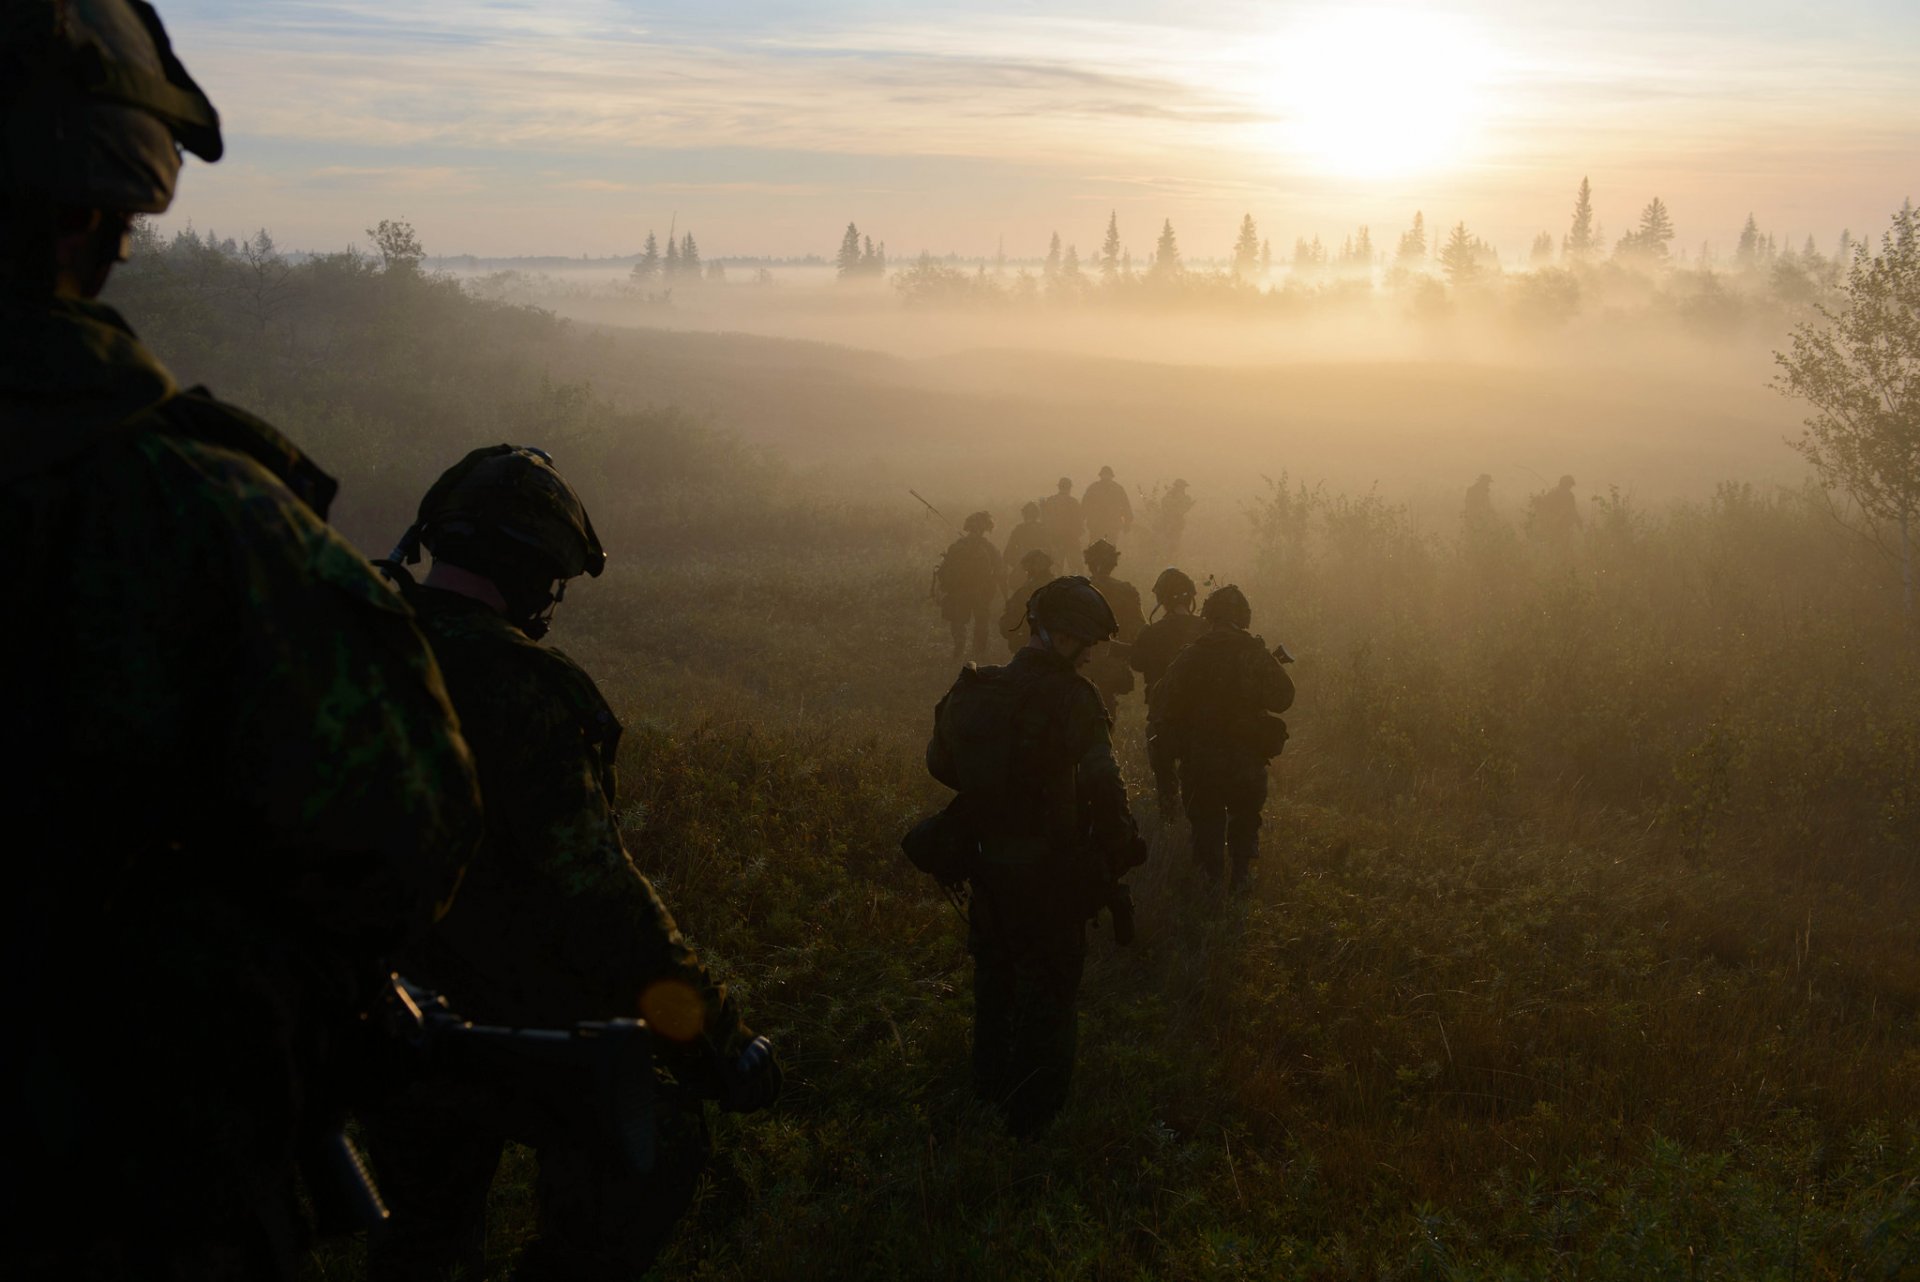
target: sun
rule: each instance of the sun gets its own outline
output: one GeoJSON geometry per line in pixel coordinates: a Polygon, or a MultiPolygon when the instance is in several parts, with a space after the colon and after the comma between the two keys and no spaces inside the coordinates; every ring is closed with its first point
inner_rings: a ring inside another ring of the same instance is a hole
{"type": "Polygon", "coordinates": [[[1275,128],[1281,148],[1319,174],[1364,179],[1390,179],[1448,169],[1467,160],[1475,148],[1487,113],[1487,91],[1493,52],[1490,43],[1458,19],[1410,10],[1341,10],[1306,19],[1274,41],[1260,95],[1276,117],[1275,128]]]}

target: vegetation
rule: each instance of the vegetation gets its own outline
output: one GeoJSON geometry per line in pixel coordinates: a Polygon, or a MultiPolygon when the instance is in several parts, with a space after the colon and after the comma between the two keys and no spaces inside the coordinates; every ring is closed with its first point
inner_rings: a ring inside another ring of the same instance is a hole
{"type": "MultiPolygon", "coordinates": [[[[1897,1278],[1920,1271],[1920,922],[1920,670],[1882,560],[1834,531],[1818,496],[1726,485],[1710,498],[1651,511],[1616,493],[1591,502],[1579,537],[1550,546],[1513,521],[1433,532],[1388,495],[1345,495],[1279,474],[1246,506],[1238,566],[1260,629],[1299,656],[1292,742],[1280,762],[1257,891],[1246,901],[1215,901],[1183,864],[1180,836],[1142,804],[1154,857],[1135,879],[1142,939],[1131,951],[1094,938],[1083,1007],[1082,1061],[1069,1110],[1038,1143],[1013,1143],[968,1096],[968,965],[953,910],[896,852],[899,832],[940,798],[919,765],[931,705],[952,675],[942,625],[924,605],[925,572],[940,531],[839,501],[712,428],[665,409],[637,410],[553,375],[593,341],[547,314],[478,299],[446,279],[349,254],[284,263],[263,234],[252,251],[207,237],[143,242],[114,298],[179,371],[275,418],[343,477],[354,529],[397,531],[436,469],[478,442],[537,439],[583,487],[614,556],[608,575],[568,596],[556,638],[595,672],[630,728],[621,753],[625,828],[639,861],[784,1055],[790,1094],[771,1116],[718,1120],[712,1180],[660,1274],[716,1278],[1035,1276],[1085,1278],[1897,1278]]],[[[496,1193],[500,1273],[530,1228],[528,1158],[517,1152],[496,1193]]],[[[1116,729],[1125,769],[1145,779],[1139,705],[1130,699],[1116,729]]],[[[313,1259],[314,1277],[355,1277],[354,1250],[330,1246],[313,1259]]]]}

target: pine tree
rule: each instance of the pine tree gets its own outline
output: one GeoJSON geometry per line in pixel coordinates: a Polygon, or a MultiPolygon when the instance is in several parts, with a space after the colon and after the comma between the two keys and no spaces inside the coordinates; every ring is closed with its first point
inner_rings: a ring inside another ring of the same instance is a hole
{"type": "Polygon", "coordinates": [[[861,236],[855,223],[850,221],[843,236],[835,261],[837,277],[842,281],[854,278],[860,273],[861,261],[861,236]]]}
{"type": "Polygon", "coordinates": [[[1068,245],[1060,269],[1060,279],[1066,282],[1077,283],[1082,279],[1080,262],[1076,246],[1068,245]]]}
{"type": "Polygon", "coordinates": [[[1550,264],[1553,256],[1554,241],[1550,232],[1542,231],[1533,239],[1530,257],[1532,264],[1539,265],[1550,264]]]}
{"type": "Polygon", "coordinates": [[[1121,253],[1119,265],[1119,274],[1122,279],[1131,279],[1134,273],[1133,262],[1130,249],[1123,249],[1121,253]]]}
{"type": "Polygon", "coordinates": [[[1057,230],[1051,236],[1048,253],[1045,260],[1043,272],[1045,280],[1050,283],[1056,281],[1061,274],[1062,246],[1057,230]]]}
{"type": "Polygon", "coordinates": [[[863,236],[861,252],[858,261],[858,270],[861,275],[868,276],[879,274],[878,261],[874,244],[870,236],[863,236]]]}
{"type": "Polygon", "coordinates": [[[1427,240],[1422,212],[1416,211],[1410,228],[1399,237],[1396,253],[1396,261],[1400,266],[1407,267],[1424,260],[1427,252],[1427,240]]]}
{"type": "Polygon", "coordinates": [[[1100,267],[1102,278],[1111,283],[1122,272],[1122,248],[1117,225],[1117,211],[1111,211],[1109,222],[1105,235],[1100,260],[1100,267]]]}
{"type": "Polygon", "coordinates": [[[1655,196],[1643,210],[1640,225],[1634,236],[1641,253],[1650,257],[1665,260],[1669,255],[1668,243],[1674,238],[1674,228],[1666,207],[1660,197],[1655,196]]]}
{"type": "Polygon", "coordinates": [[[681,247],[680,264],[682,273],[692,279],[698,279],[701,272],[701,261],[693,235],[690,231],[684,234],[681,247]]]}
{"type": "Polygon", "coordinates": [[[1163,221],[1163,228],[1157,240],[1155,254],[1151,270],[1153,274],[1161,276],[1177,275],[1182,269],[1181,261],[1174,230],[1169,219],[1163,221]]]}
{"type": "Polygon", "coordinates": [[[1269,240],[1263,239],[1261,243],[1260,254],[1260,268],[1263,276],[1269,276],[1271,272],[1271,264],[1272,258],[1269,240]]]}
{"type": "Polygon", "coordinates": [[[1596,235],[1594,225],[1590,181],[1584,175],[1576,197],[1570,230],[1565,242],[1565,249],[1568,257],[1576,260],[1584,258],[1596,248],[1596,235]]]}
{"type": "Polygon", "coordinates": [[[1735,257],[1736,264],[1743,268],[1751,268],[1757,265],[1761,247],[1761,237],[1753,214],[1749,212],[1738,241],[1735,257]]]}
{"type": "Polygon", "coordinates": [[[670,283],[680,276],[681,256],[679,242],[674,239],[670,233],[667,244],[667,248],[663,263],[663,278],[670,283]]]}
{"type": "Polygon", "coordinates": [[[875,256],[873,270],[875,275],[884,276],[887,266],[887,256],[885,243],[883,239],[878,245],[875,256]]]}
{"type": "Polygon", "coordinates": [[[1481,253],[1484,247],[1478,239],[1469,235],[1462,220],[1452,230],[1439,255],[1441,265],[1451,284],[1458,286],[1473,278],[1479,273],[1481,253]]]}
{"type": "Polygon", "coordinates": [[[1354,258],[1356,263],[1370,269],[1373,265],[1375,252],[1371,240],[1369,226],[1364,225],[1359,228],[1354,240],[1354,258]]]}
{"type": "Polygon", "coordinates": [[[661,256],[655,234],[649,229],[641,256],[632,269],[632,278],[637,282],[649,281],[658,275],[661,269],[661,256]]]}
{"type": "Polygon", "coordinates": [[[1244,214],[1232,254],[1233,271],[1236,277],[1244,278],[1252,274],[1257,264],[1260,251],[1260,243],[1255,222],[1249,214],[1244,214]]]}

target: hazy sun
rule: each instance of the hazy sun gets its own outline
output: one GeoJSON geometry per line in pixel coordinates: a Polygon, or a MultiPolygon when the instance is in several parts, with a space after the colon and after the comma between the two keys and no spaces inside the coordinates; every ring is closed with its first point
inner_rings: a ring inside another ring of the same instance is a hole
{"type": "Polygon", "coordinates": [[[1445,169],[1467,159],[1486,111],[1485,97],[1492,50],[1484,38],[1450,17],[1405,10],[1342,10],[1307,19],[1276,40],[1263,94],[1276,115],[1282,146],[1319,173],[1382,179],[1445,169]]]}

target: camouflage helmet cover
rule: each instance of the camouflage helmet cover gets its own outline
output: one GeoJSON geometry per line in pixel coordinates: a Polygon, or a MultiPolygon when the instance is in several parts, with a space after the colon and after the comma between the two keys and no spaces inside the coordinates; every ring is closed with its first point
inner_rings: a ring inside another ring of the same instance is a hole
{"type": "Polygon", "coordinates": [[[584,573],[597,577],[605,567],[606,555],[581,500],[553,466],[549,456],[534,448],[502,445],[475,450],[443,474],[424,496],[410,537],[432,550],[438,537],[487,531],[497,533],[540,554],[555,572],[554,577],[565,579],[584,573]]]}
{"type": "Polygon", "coordinates": [[[1089,566],[1101,565],[1112,566],[1116,565],[1121,556],[1118,550],[1109,540],[1099,539],[1083,550],[1083,558],[1089,566]]]}
{"type": "Polygon", "coordinates": [[[964,530],[968,532],[986,532],[994,529],[994,522],[990,513],[983,510],[971,513],[965,519],[963,525],[964,530]]]}
{"type": "Polygon", "coordinates": [[[217,112],[174,53],[157,13],[143,0],[11,0],[0,14],[0,80],[5,112],[4,150],[0,150],[0,186],[60,204],[133,213],[162,213],[172,201],[183,148],[211,163],[224,151],[217,112]]]}
{"type": "Polygon", "coordinates": [[[1197,588],[1192,578],[1178,568],[1168,567],[1161,572],[1154,582],[1152,591],[1157,600],[1165,602],[1193,599],[1197,594],[1197,588]]]}
{"type": "Polygon", "coordinates": [[[1118,624],[1109,604],[1095,586],[1084,576],[1070,576],[1056,579],[1035,591],[1027,605],[1027,618],[1029,623],[1048,633],[1069,636],[1091,644],[1106,641],[1118,633],[1118,624]]]}
{"type": "Polygon", "coordinates": [[[1024,571],[1031,575],[1049,571],[1053,563],[1050,553],[1045,548],[1034,548],[1027,551],[1022,557],[1019,564],[1024,571]]]}
{"type": "Polygon", "coordinates": [[[1212,591],[1200,609],[1202,617],[1211,621],[1228,624],[1244,629],[1250,626],[1251,618],[1250,604],[1238,585],[1227,584],[1212,591]]]}

